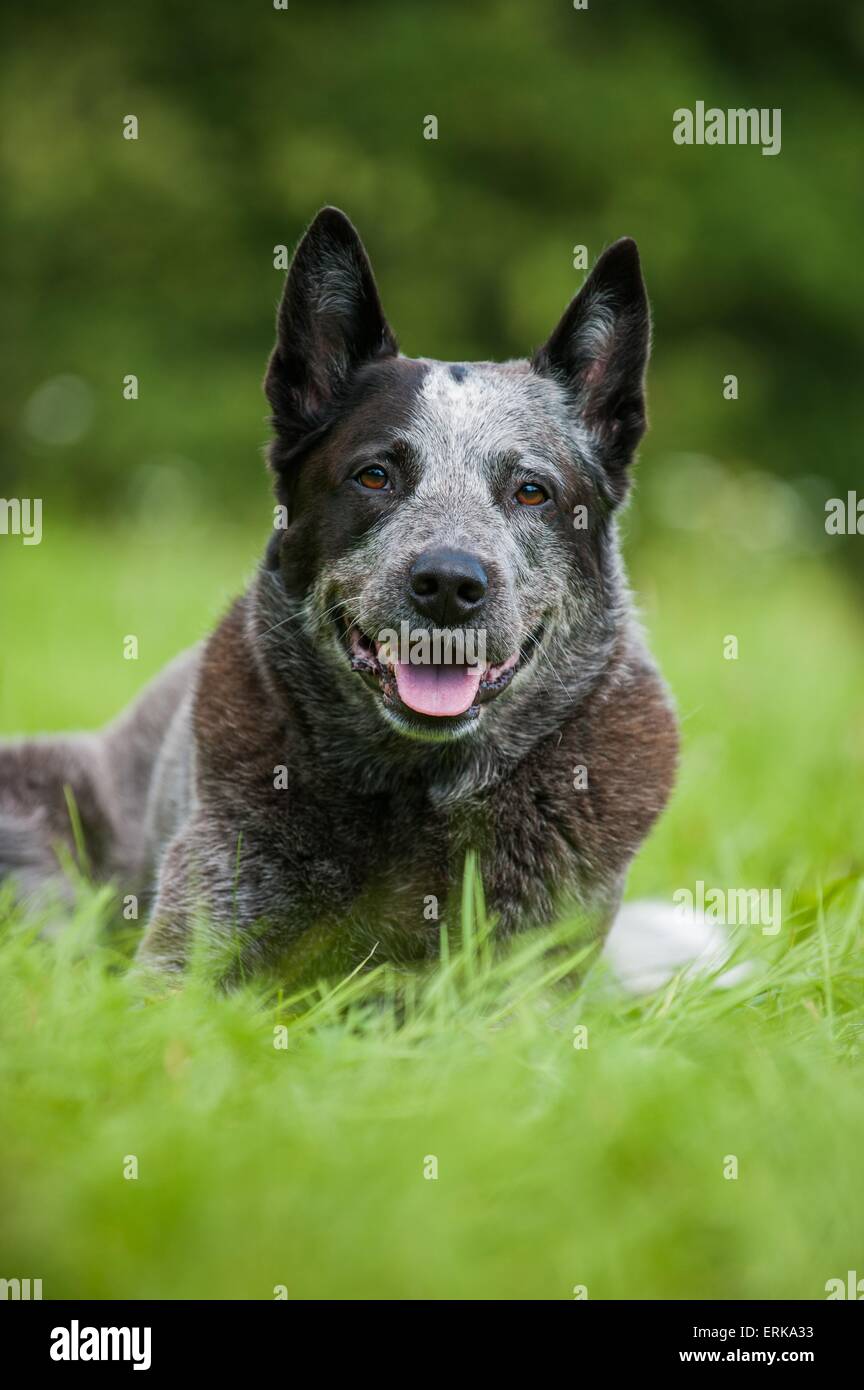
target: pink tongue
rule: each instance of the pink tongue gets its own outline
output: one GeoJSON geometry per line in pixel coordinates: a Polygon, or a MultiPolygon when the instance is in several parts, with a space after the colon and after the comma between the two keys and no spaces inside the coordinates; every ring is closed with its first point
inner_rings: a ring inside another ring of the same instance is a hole
{"type": "Polygon", "coordinates": [[[395,671],[398,693],[405,705],[417,712],[432,716],[456,716],[468,710],[475,701],[483,669],[478,665],[468,666],[420,664],[407,664],[396,662],[395,671]]]}

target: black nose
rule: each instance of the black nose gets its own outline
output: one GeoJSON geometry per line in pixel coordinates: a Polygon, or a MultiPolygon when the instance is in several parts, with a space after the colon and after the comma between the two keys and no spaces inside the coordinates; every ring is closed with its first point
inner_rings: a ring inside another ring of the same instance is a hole
{"type": "Polygon", "coordinates": [[[488,579],[485,569],[477,558],[466,552],[448,548],[440,548],[422,553],[413,564],[410,573],[410,590],[412,599],[419,612],[442,626],[458,624],[475,615],[484,603],[488,589],[488,579]]]}

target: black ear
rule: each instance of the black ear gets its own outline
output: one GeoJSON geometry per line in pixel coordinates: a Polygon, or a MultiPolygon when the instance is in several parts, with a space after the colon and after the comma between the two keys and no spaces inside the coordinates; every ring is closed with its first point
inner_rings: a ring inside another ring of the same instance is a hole
{"type": "Polygon", "coordinates": [[[282,446],[290,449],[309,433],[327,423],[353,371],[364,362],[399,351],[384,317],[370,264],[357,231],[342,211],[328,206],[320,211],[300,241],[289,269],[277,317],[277,339],[268,367],[264,384],[282,446]]]}
{"type": "Polygon", "coordinates": [[[578,295],[573,300],[545,346],[536,354],[532,365],[537,372],[553,376],[566,386],[582,421],[595,432],[604,448],[604,461],[620,496],[625,486],[624,471],[645,428],[644,376],[650,345],[650,312],[636,244],[631,238],[622,238],[609,247],[599,258],[578,295]]]}

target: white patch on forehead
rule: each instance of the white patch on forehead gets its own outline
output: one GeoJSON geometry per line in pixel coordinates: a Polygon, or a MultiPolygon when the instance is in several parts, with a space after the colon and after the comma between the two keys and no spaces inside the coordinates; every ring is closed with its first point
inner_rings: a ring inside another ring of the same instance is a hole
{"type": "Polygon", "coordinates": [[[542,460],[549,471],[558,472],[549,442],[555,437],[562,443],[574,434],[559,388],[526,372],[501,370],[485,365],[455,366],[456,376],[447,363],[428,363],[428,369],[412,410],[412,424],[405,437],[418,453],[423,469],[418,495],[446,484],[450,487],[484,486],[488,480],[485,466],[503,453],[515,452],[542,460]]]}

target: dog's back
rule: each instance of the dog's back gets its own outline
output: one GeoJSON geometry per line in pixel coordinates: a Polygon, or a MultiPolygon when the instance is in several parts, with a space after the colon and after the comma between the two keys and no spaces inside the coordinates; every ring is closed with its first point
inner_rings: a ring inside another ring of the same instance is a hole
{"type": "Polygon", "coordinates": [[[72,885],[65,871],[65,856],[101,880],[116,880],[126,892],[146,899],[152,890],[160,848],[188,812],[192,791],[191,763],[193,750],[189,722],[200,648],[179,656],[149,684],[131,707],[102,731],[18,740],[0,744],[0,879],[10,877],[22,897],[71,896],[72,885]]]}

